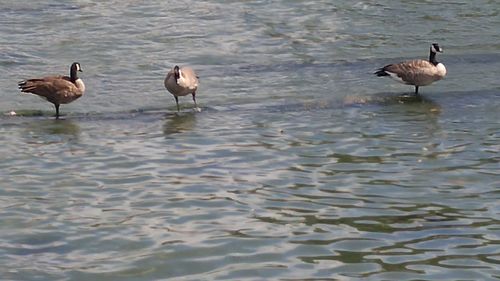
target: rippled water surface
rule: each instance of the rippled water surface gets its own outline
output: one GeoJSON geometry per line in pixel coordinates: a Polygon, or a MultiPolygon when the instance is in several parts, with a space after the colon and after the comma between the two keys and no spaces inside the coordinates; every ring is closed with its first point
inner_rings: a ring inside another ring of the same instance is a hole
{"type": "Polygon", "coordinates": [[[330,1],[96,1],[0,1],[0,214],[0,275],[2,280],[481,280],[500,279],[500,155],[500,88],[497,77],[500,66],[500,3],[496,1],[330,1]],[[80,61],[87,90],[84,97],[60,108],[64,118],[55,121],[53,105],[31,95],[17,93],[18,80],[51,74],[66,74],[72,61],[80,61]],[[439,42],[446,52],[437,56],[448,68],[447,78],[421,90],[421,99],[410,96],[414,88],[372,75],[374,70],[386,64],[412,58],[426,58],[431,42],[439,42]],[[192,66],[201,78],[197,99],[202,112],[193,112],[191,97],[181,97],[181,113],[177,114],[174,99],[163,87],[164,74],[175,64],[192,66]]]}

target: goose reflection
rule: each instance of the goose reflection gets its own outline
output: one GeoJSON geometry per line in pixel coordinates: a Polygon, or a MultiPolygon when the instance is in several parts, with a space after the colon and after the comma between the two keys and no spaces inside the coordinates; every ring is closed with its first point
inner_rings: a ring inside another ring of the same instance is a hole
{"type": "MultiPolygon", "coordinates": [[[[422,151],[432,151],[434,147],[441,142],[442,130],[439,120],[442,110],[440,105],[434,101],[423,96],[416,96],[412,93],[409,94],[397,95],[385,93],[371,95],[368,97],[349,97],[344,100],[344,104],[353,108],[363,106],[362,112],[363,112],[366,122],[362,130],[364,136],[371,137],[380,135],[387,136],[389,140],[394,136],[403,136],[404,142],[402,143],[422,146],[422,151]]],[[[359,114],[359,110],[354,110],[354,114],[359,114]]],[[[400,139],[397,139],[399,144],[401,145],[400,139]]]]}
{"type": "Polygon", "coordinates": [[[392,94],[388,93],[379,93],[368,96],[348,96],[344,98],[343,103],[344,106],[351,106],[374,105],[384,106],[403,105],[409,105],[405,108],[406,112],[417,112],[435,114],[440,114],[441,110],[441,106],[431,99],[420,95],[415,95],[412,93],[397,95],[392,94]]]}
{"type": "Polygon", "coordinates": [[[46,144],[53,143],[71,143],[76,142],[79,138],[81,131],[80,126],[76,123],[74,121],[62,119],[51,119],[49,120],[45,119],[43,120],[35,120],[37,121],[30,120],[28,125],[26,127],[26,137],[28,138],[28,142],[32,142],[35,140],[36,143],[42,143],[46,144]]]}
{"type": "Polygon", "coordinates": [[[165,123],[163,129],[164,134],[167,136],[175,134],[181,133],[192,130],[196,124],[196,115],[193,111],[193,113],[177,114],[169,115],[169,117],[165,123]]]}

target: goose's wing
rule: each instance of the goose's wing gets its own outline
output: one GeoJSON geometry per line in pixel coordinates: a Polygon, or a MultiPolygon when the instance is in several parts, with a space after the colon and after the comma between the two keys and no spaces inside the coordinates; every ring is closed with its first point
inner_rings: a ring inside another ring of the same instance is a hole
{"type": "Polygon", "coordinates": [[[424,60],[412,60],[394,64],[388,65],[383,68],[383,71],[389,74],[394,77],[395,74],[399,78],[406,83],[412,84],[422,79],[422,77],[432,76],[435,75],[435,66],[428,61],[424,60]]]}
{"type": "Polygon", "coordinates": [[[56,103],[66,103],[74,99],[74,96],[79,94],[80,90],[76,86],[75,84],[70,81],[69,77],[65,76],[53,76],[49,77],[39,78],[26,80],[19,83],[19,87],[22,92],[30,93],[46,98],[48,101],[56,103]]]}
{"type": "Polygon", "coordinates": [[[196,74],[192,68],[188,67],[182,67],[181,70],[182,81],[178,82],[184,84],[182,85],[183,87],[196,90],[198,86],[198,79],[196,74]]]}

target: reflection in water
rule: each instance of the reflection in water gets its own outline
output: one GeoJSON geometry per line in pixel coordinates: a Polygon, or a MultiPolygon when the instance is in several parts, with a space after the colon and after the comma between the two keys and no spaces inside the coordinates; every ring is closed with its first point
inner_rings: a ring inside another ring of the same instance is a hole
{"type": "Polygon", "coordinates": [[[61,135],[69,135],[78,136],[80,132],[80,129],[79,125],[68,119],[56,119],[52,120],[43,120],[32,125],[37,125],[35,131],[44,132],[48,134],[61,135]]]}
{"type": "Polygon", "coordinates": [[[422,109],[427,110],[430,112],[438,113],[441,111],[441,107],[436,103],[432,100],[426,97],[421,95],[407,94],[407,93],[396,95],[388,93],[379,93],[368,96],[349,96],[345,97],[343,102],[344,106],[369,105],[385,105],[400,104],[419,105],[423,105],[422,109]]]}
{"type": "Polygon", "coordinates": [[[29,120],[29,122],[26,127],[26,131],[31,139],[35,138],[41,140],[45,142],[64,142],[73,141],[77,140],[81,132],[80,126],[72,120],[66,119],[45,119],[41,120],[35,119],[29,120]]]}
{"type": "Polygon", "coordinates": [[[193,129],[196,123],[196,112],[191,112],[189,113],[185,113],[175,114],[169,117],[164,125],[163,130],[164,134],[167,136],[174,134],[185,132],[193,129]]]}
{"type": "MultiPolygon", "coordinates": [[[[488,217],[494,212],[496,187],[486,174],[496,172],[496,130],[478,136],[462,131],[463,124],[454,125],[451,105],[437,98],[445,110],[432,100],[382,95],[374,95],[361,106],[341,106],[332,99],[319,99],[311,107],[299,102],[287,103],[283,106],[264,106],[253,109],[196,113],[164,114],[164,109],[99,115],[84,119],[61,120],[30,118],[4,118],[11,124],[29,131],[29,144],[17,150],[10,165],[0,166],[0,171],[9,171],[9,206],[0,209],[8,229],[18,237],[4,235],[6,258],[1,261],[5,268],[44,268],[48,256],[64,261],[65,267],[92,268],[93,272],[78,272],[66,278],[95,280],[108,273],[110,267],[122,269],[109,275],[128,275],[138,280],[177,278],[188,275],[194,279],[221,279],[240,280],[248,266],[284,279],[299,275],[343,279],[359,277],[376,280],[422,279],[424,274],[440,271],[450,274],[464,274],[459,268],[461,264],[482,262],[472,272],[481,272],[495,268],[495,237],[489,234],[497,221],[488,217]],[[80,134],[78,126],[77,121],[85,135],[78,144],[60,145],[67,139],[80,134]],[[124,266],[123,255],[135,258],[124,266]],[[80,253],[80,245],[86,245],[88,251],[80,253]],[[201,260],[204,267],[192,267],[201,260]]],[[[12,276],[11,280],[29,280],[24,276],[12,276]]]]}

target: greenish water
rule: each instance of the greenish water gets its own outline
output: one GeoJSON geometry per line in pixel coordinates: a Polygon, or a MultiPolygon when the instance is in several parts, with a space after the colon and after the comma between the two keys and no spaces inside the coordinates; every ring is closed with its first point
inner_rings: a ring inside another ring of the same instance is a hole
{"type": "Polygon", "coordinates": [[[0,177],[0,275],[2,280],[493,280],[500,277],[499,169],[500,127],[498,70],[500,66],[500,4],[494,1],[436,3],[431,1],[255,1],[137,2],[127,1],[37,1],[0,1],[0,113],[0,177]],[[84,97],[61,108],[63,120],[53,120],[54,106],[34,96],[19,94],[15,84],[20,80],[47,74],[65,74],[72,61],[80,61],[87,90],[84,97]],[[448,77],[420,90],[422,98],[408,96],[414,88],[373,76],[373,70],[386,64],[412,58],[426,58],[431,42],[439,42],[446,52],[437,56],[447,67],[448,77]],[[175,64],[194,66],[201,80],[197,100],[202,112],[193,112],[190,97],[181,98],[182,113],[176,114],[175,99],[162,87],[165,74],[175,64]]]}

